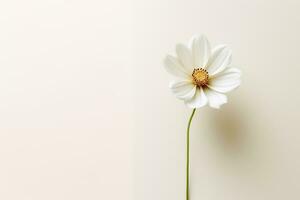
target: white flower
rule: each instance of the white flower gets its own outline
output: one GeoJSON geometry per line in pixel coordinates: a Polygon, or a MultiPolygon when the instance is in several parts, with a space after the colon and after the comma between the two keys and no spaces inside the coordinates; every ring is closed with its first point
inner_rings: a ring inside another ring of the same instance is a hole
{"type": "Polygon", "coordinates": [[[224,45],[221,45],[211,50],[210,44],[206,37],[202,35],[203,36],[194,36],[191,40],[188,46],[181,44],[176,44],[176,51],[177,57],[167,55],[164,61],[165,67],[168,72],[180,79],[170,82],[170,88],[177,98],[183,100],[189,108],[197,108],[202,107],[208,104],[211,107],[218,108],[223,104],[227,103],[227,98],[224,94],[236,88],[240,85],[240,78],[241,74],[240,70],[231,66],[231,61],[232,53],[230,49],[224,45]]]}

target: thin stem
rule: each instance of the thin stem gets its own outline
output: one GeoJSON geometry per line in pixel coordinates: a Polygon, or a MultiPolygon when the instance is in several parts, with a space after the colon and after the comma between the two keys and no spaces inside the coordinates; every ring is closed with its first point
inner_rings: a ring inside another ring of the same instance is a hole
{"type": "Polygon", "coordinates": [[[187,155],[186,156],[186,200],[189,200],[189,164],[190,166],[189,162],[190,158],[189,159],[190,155],[190,127],[192,120],[196,110],[196,108],[194,108],[188,122],[187,133],[186,150],[187,155]]]}

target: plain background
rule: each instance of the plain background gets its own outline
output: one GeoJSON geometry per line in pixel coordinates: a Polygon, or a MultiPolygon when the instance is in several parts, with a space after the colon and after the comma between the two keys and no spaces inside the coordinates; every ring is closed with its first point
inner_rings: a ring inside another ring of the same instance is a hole
{"type": "Polygon", "coordinates": [[[131,61],[132,35],[131,4],[125,1],[92,1],[31,0],[27,1],[1,1],[0,6],[0,199],[11,200],[73,200],[132,199],[131,175],[132,135],[133,110],[132,105],[131,61]]]}
{"type": "Polygon", "coordinates": [[[258,0],[246,1],[240,0],[180,1],[162,0],[62,1],[58,0],[40,1],[36,0],[22,1],[13,0],[0,2],[0,199],[13,200],[72,200],[90,199],[125,200],[182,200],[185,196],[185,129],[191,110],[173,96],[167,86],[170,78],[163,69],[162,60],[167,53],[173,53],[176,42],[187,42],[191,35],[205,33],[213,44],[227,43],[233,50],[233,61],[243,72],[242,84],[239,89],[229,94],[229,102],[219,110],[204,108],[197,111],[191,130],[191,199],[220,200],[275,200],[300,198],[300,144],[299,106],[300,90],[298,84],[299,77],[300,13],[300,2],[295,0],[258,0]]]}

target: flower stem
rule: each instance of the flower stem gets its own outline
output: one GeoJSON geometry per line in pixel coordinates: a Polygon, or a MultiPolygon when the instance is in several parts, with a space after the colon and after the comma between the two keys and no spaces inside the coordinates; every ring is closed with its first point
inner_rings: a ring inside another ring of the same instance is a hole
{"type": "Polygon", "coordinates": [[[186,158],[186,200],[189,200],[189,170],[190,166],[189,162],[190,158],[189,160],[190,154],[189,156],[190,152],[190,126],[194,115],[196,110],[196,108],[194,108],[188,122],[187,132],[186,145],[186,155],[187,153],[186,158]]]}

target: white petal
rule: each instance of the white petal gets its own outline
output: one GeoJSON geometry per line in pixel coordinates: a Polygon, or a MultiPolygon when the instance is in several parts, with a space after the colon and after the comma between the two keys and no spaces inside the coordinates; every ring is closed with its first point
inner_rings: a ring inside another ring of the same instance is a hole
{"type": "Polygon", "coordinates": [[[178,80],[180,81],[175,81],[171,82],[169,86],[171,90],[175,95],[178,98],[184,100],[188,100],[192,98],[195,94],[196,90],[196,87],[191,81],[187,80],[178,80]]]}
{"type": "Polygon", "coordinates": [[[235,80],[240,79],[241,75],[241,71],[239,69],[231,67],[227,68],[223,71],[214,76],[210,76],[210,80],[213,81],[218,81],[216,82],[220,81],[235,80]]]}
{"type": "Polygon", "coordinates": [[[207,103],[207,98],[202,88],[198,89],[197,87],[196,92],[193,98],[189,100],[185,101],[186,105],[191,108],[199,108],[205,106],[207,103]]]}
{"type": "Polygon", "coordinates": [[[221,105],[225,104],[226,102],[227,104],[227,99],[226,95],[216,92],[208,88],[206,88],[205,91],[205,93],[208,99],[208,102],[210,107],[219,109],[221,105]]]}
{"type": "Polygon", "coordinates": [[[187,72],[182,65],[178,60],[176,57],[169,55],[168,54],[164,60],[165,69],[171,74],[178,77],[182,78],[186,78],[190,76],[188,74],[187,72]]]}
{"type": "Polygon", "coordinates": [[[206,69],[209,73],[211,75],[215,75],[220,72],[224,70],[231,62],[232,51],[224,45],[220,46],[219,46],[213,50],[212,55],[209,61],[208,62],[206,69]]]}
{"type": "Polygon", "coordinates": [[[176,47],[176,52],[179,59],[187,71],[187,72],[191,74],[194,68],[193,64],[193,60],[191,50],[185,45],[181,44],[177,44],[176,47]]]}
{"type": "Polygon", "coordinates": [[[193,38],[192,47],[192,51],[194,62],[194,67],[204,68],[207,64],[211,53],[211,50],[209,42],[205,36],[203,34],[202,36],[193,38]]]}
{"type": "Polygon", "coordinates": [[[219,92],[223,93],[228,92],[236,88],[240,85],[241,81],[240,82],[241,71],[236,68],[229,68],[218,74],[209,80],[209,84],[208,87],[218,92],[219,92]]]}
{"type": "Polygon", "coordinates": [[[237,88],[241,83],[240,81],[236,81],[235,83],[231,85],[217,86],[211,86],[209,85],[208,87],[213,90],[218,92],[225,93],[226,93],[233,90],[237,88]]]}

